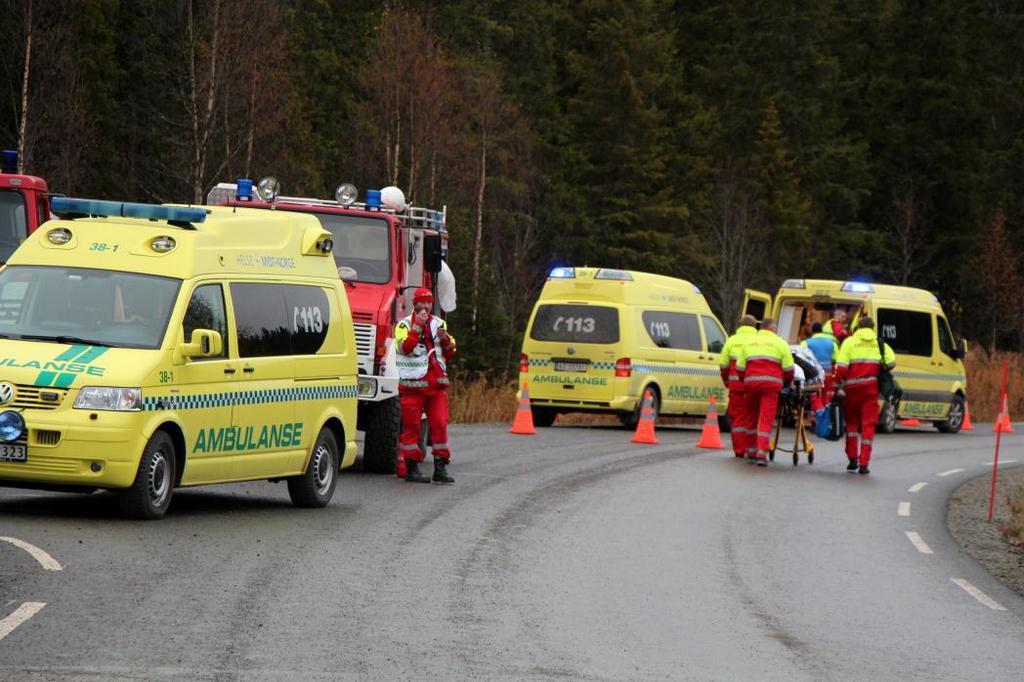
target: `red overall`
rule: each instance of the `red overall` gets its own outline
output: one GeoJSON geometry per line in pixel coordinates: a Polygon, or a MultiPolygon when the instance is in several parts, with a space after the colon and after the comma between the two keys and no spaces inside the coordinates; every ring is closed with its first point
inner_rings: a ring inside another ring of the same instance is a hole
{"type": "Polygon", "coordinates": [[[756,460],[765,461],[771,448],[771,434],[776,417],[779,394],[784,386],[792,381],[794,372],[792,355],[787,344],[774,331],[760,330],[755,338],[744,346],[737,361],[737,374],[742,378],[748,408],[757,418],[756,433],[756,460]]]}
{"type": "MultiPolygon", "coordinates": [[[[859,329],[845,341],[840,351],[835,370],[836,383],[841,384],[846,394],[844,409],[846,424],[846,453],[849,461],[858,461],[859,467],[868,467],[871,458],[876,427],[879,416],[879,405],[878,376],[883,359],[879,351],[877,337],[873,329],[859,329]],[[858,431],[861,439],[858,453],[858,431]]],[[[885,344],[886,364],[894,364],[895,358],[889,346],[885,344]]]]}
{"type": "MultiPolygon", "coordinates": [[[[399,389],[401,408],[402,429],[399,440],[400,455],[405,459],[420,462],[424,461],[424,454],[419,445],[421,415],[426,412],[433,457],[449,462],[451,455],[448,442],[447,430],[449,414],[447,393],[448,377],[437,361],[432,351],[436,342],[429,333],[421,334],[414,325],[401,344],[401,353],[409,355],[422,340],[429,353],[428,371],[425,377],[426,386],[407,386],[400,383],[399,389]]],[[[455,354],[455,348],[453,344],[442,352],[446,360],[455,354]]],[[[429,318],[423,329],[430,330],[429,318]]]]}
{"type": "Polygon", "coordinates": [[[757,406],[752,404],[736,368],[737,355],[747,340],[756,334],[755,327],[741,326],[734,335],[727,339],[721,354],[720,371],[723,383],[729,389],[729,399],[728,412],[731,424],[731,438],[734,454],[738,457],[746,456],[753,459],[756,451],[756,438],[757,406]]]}

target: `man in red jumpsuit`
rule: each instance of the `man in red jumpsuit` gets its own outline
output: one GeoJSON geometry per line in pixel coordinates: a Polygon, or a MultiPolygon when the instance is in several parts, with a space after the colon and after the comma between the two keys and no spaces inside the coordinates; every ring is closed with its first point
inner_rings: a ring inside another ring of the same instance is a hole
{"type": "Polygon", "coordinates": [[[792,381],[794,374],[794,360],[789,346],[777,333],[777,326],[773,318],[765,318],[761,323],[761,328],[742,348],[737,356],[736,367],[737,375],[742,379],[750,410],[757,415],[756,430],[756,464],[767,467],[772,431],[776,416],[779,394],[783,388],[792,381]]]}
{"type": "Polygon", "coordinates": [[[742,382],[736,371],[736,362],[738,355],[745,343],[756,336],[756,319],[751,315],[744,315],[734,335],[728,338],[723,347],[720,356],[720,371],[723,382],[729,391],[728,413],[731,421],[731,438],[735,457],[753,459],[756,451],[756,425],[757,415],[754,408],[749,406],[742,382]]]}
{"type": "Polygon", "coordinates": [[[845,395],[844,412],[846,423],[846,452],[848,459],[848,472],[857,471],[861,474],[868,474],[875,432],[879,414],[879,392],[878,377],[882,363],[892,369],[895,365],[895,354],[887,344],[881,343],[875,332],[873,319],[864,315],[859,321],[856,332],[844,341],[838,353],[836,367],[836,382],[841,391],[838,395],[845,395]],[[860,447],[858,453],[858,431],[860,436],[860,447]]]}
{"type": "Polygon", "coordinates": [[[447,389],[449,382],[445,364],[456,352],[455,340],[447,333],[445,320],[431,314],[433,295],[429,289],[421,288],[414,293],[414,313],[398,322],[395,334],[402,426],[399,442],[400,454],[406,465],[405,481],[427,483],[432,480],[420,472],[419,465],[425,458],[419,443],[421,415],[426,412],[434,462],[433,481],[452,484],[455,480],[446,472],[451,456],[447,437],[448,409],[447,389]]]}

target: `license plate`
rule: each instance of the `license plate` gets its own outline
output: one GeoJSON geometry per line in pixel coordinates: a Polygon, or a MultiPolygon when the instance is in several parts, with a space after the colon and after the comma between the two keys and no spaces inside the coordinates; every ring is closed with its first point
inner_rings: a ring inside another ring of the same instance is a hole
{"type": "Polygon", "coordinates": [[[589,362],[580,362],[554,361],[554,367],[555,371],[572,372],[586,372],[589,366],[589,362]]]}
{"type": "Polygon", "coordinates": [[[0,444],[0,461],[23,462],[27,460],[27,450],[25,445],[15,444],[0,444]]]}

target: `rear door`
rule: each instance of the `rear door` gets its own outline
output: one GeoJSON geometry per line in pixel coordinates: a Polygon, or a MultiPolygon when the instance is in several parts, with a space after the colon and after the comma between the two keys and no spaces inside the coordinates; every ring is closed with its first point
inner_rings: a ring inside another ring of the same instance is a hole
{"type": "Polygon", "coordinates": [[[771,315],[773,304],[773,300],[770,294],[750,289],[744,289],[744,301],[741,310],[741,314],[749,314],[759,321],[771,315]]]}
{"type": "Polygon", "coordinates": [[[622,334],[621,310],[618,306],[578,302],[568,303],[553,302],[538,304],[523,350],[528,354],[530,392],[533,397],[555,400],[598,402],[609,402],[614,394],[613,382],[616,353],[621,348],[622,334]]]}

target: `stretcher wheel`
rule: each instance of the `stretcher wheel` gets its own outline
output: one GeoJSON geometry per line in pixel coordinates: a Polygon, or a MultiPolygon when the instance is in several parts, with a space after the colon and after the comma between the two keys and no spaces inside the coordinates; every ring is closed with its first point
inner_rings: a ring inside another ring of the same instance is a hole
{"type": "Polygon", "coordinates": [[[794,452],[792,456],[793,461],[793,465],[796,466],[798,465],[798,454],[794,452]]]}
{"type": "Polygon", "coordinates": [[[769,461],[773,462],[775,458],[775,451],[771,449],[768,453],[768,457],[769,461]]]}
{"type": "Polygon", "coordinates": [[[807,452],[807,456],[808,464],[813,464],[814,460],[814,453],[812,449],[807,452]]]}

